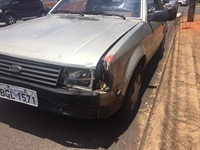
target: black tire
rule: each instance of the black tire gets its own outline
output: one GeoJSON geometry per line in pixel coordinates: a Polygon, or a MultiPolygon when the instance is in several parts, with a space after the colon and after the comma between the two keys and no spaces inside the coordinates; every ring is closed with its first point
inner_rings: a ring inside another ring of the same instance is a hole
{"type": "Polygon", "coordinates": [[[176,19],[177,15],[177,9],[174,14],[174,19],[176,19]]]}
{"type": "Polygon", "coordinates": [[[133,119],[133,118],[136,113],[136,105],[139,99],[140,97],[141,99],[141,89],[142,83],[143,69],[141,65],[138,65],[130,81],[126,94],[124,98],[124,100],[120,109],[118,112],[118,116],[122,119],[124,119],[128,120],[133,119]]]}
{"type": "Polygon", "coordinates": [[[177,9],[174,13],[169,16],[169,20],[173,20],[176,19],[177,11],[177,9]]]}
{"type": "Polygon", "coordinates": [[[170,17],[169,15],[169,20],[172,21],[170,20],[174,20],[174,15],[173,13],[170,17]]]}
{"type": "Polygon", "coordinates": [[[7,25],[15,24],[16,22],[16,18],[14,14],[10,13],[9,13],[5,15],[5,21],[7,25]]]}
{"type": "Polygon", "coordinates": [[[166,36],[165,34],[164,37],[156,53],[157,57],[160,59],[162,59],[164,51],[164,48],[166,36]]]}
{"type": "Polygon", "coordinates": [[[42,17],[46,15],[47,14],[43,11],[41,11],[38,16],[38,17],[42,17]]]}

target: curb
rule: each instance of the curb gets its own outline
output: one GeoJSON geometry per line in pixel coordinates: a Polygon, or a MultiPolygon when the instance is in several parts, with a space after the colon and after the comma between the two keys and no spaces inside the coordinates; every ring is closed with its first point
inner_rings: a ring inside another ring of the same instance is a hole
{"type": "MultiPolygon", "coordinates": [[[[172,43],[171,47],[169,47],[169,52],[167,54],[166,59],[166,63],[164,63],[163,67],[163,69],[164,67],[163,72],[160,79],[159,84],[160,85],[163,80],[164,75],[166,71],[166,67],[169,61],[169,59],[172,53],[173,48],[174,48],[176,36],[177,34],[177,32],[179,28],[177,28],[178,25],[179,27],[180,19],[181,15],[182,17],[182,13],[178,13],[177,16],[176,21],[175,19],[174,24],[176,28],[175,31],[176,31],[174,36],[172,40],[171,39],[172,43]]],[[[143,150],[144,148],[145,141],[148,133],[149,122],[150,122],[153,112],[155,108],[155,105],[158,99],[158,96],[160,92],[161,86],[159,86],[157,90],[155,98],[154,98],[152,107],[151,111],[147,120],[147,122],[143,135],[141,139],[141,142],[140,142],[138,150],[143,150]]]]}

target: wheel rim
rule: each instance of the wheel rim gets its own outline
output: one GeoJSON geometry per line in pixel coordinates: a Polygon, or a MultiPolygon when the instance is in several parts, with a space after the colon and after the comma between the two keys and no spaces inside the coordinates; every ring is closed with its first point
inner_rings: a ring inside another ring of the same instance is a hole
{"type": "Polygon", "coordinates": [[[131,110],[133,110],[138,99],[140,91],[141,85],[141,76],[142,75],[138,74],[134,83],[133,88],[133,92],[131,96],[130,107],[131,110]]]}
{"type": "Polygon", "coordinates": [[[9,24],[14,24],[15,23],[15,19],[12,15],[8,15],[7,19],[9,24]]]}
{"type": "Polygon", "coordinates": [[[42,17],[45,16],[44,12],[43,14],[42,12],[40,16],[42,17]]]}
{"type": "Polygon", "coordinates": [[[45,13],[44,12],[40,12],[39,17],[44,17],[45,15],[45,13]]]}

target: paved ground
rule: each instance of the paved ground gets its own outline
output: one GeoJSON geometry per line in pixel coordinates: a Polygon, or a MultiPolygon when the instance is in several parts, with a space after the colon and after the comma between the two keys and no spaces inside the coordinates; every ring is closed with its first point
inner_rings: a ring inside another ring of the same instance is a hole
{"type": "Polygon", "coordinates": [[[168,58],[167,62],[158,91],[149,120],[143,139],[140,146],[140,150],[167,150],[165,149],[174,150],[180,150],[184,149],[191,150],[195,150],[200,149],[200,16],[199,14],[195,16],[195,22],[190,23],[186,22],[186,18],[181,16],[180,21],[180,25],[177,32],[174,44],[174,48],[171,52],[168,58]]]}

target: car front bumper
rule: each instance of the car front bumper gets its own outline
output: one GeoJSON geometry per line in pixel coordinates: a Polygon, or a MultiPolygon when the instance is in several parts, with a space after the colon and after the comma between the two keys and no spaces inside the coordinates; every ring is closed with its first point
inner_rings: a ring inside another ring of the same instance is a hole
{"type": "Polygon", "coordinates": [[[0,83],[11,85],[15,86],[22,87],[36,91],[38,96],[38,108],[52,112],[64,115],[70,117],[84,119],[104,118],[108,118],[110,116],[120,108],[123,98],[122,96],[118,96],[113,92],[105,93],[101,94],[96,91],[76,90],[64,90],[66,89],[48,87],[30,83],[19,80],[8,78],[4,76],[0,76],[0,83]]]}

